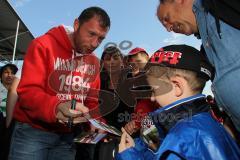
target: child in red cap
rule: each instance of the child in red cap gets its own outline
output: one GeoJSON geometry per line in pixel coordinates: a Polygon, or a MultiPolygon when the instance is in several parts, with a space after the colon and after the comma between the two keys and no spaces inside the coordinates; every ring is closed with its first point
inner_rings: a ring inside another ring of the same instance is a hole
{"type": "MultiPolygon", "coordinates": [[[[138,131],[140,131],[139,130],[141,126],[140,124],[142,119],[144,118],[147,113],[152,111],[156,109],[155,104],[156,103],[151,102],[150,99],[139,99],[141,100],[137,100],[137,103],[135,107],[133,116],[132,117],[132,121],[126,124],[125,127],[124,127],[129,134],[132,134],[138,131]]],[[[127,56],[127,61],[130,66],[132,70],[132,77],[136,77],[136,76],[140,75],[143,70],[149,59],[149,56],[145,49],[138,47],[136,47],[129,52],[127,56]]]]}
{"type": "Polygon", "coordinates": [[[142,71],[145,66],[148,61],[149,57],[147,52],[142,48],[137,47],[133,49],[128,53],[127,60],[127,62],[130,66],[132,69],[132,75],[133,77],[140,73],[142,71]]]}

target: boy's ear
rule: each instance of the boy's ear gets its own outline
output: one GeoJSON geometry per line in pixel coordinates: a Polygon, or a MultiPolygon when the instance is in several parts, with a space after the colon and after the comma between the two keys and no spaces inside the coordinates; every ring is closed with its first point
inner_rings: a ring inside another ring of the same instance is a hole
{"type": "Polygon", "coordinates": [[[184,85],[183,81],[181,77],[175,76],[176,77],[171,77],[170,79],[173,85],[173,89],[176,97],[179,97],[183,95],[184,93],[184,85]]]}

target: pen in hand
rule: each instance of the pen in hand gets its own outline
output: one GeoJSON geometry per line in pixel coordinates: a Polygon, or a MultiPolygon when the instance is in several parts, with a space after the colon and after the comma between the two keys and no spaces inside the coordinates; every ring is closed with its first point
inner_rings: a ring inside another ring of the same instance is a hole
{"type": "MultiPolygon", "coordinates": [[[[72,128],[73,124],[73,119],[74,118],[70,117],[69,116],[67,124],[68,128],[72,128]]],[[[72,99],[71,102],[71,109],[74,110],[76,109],[76,99],[72,99]]]]}

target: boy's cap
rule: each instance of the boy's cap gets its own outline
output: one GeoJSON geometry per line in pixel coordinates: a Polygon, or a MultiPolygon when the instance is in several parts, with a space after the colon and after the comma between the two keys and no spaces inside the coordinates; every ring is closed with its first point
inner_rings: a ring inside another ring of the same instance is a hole
{"type": "Polygon", "coordinates": [[[194,48],[190,46],[184,45],[169,45],[158,50],[152,55],[148,63],[147,68],[154,65],[160,65],[164,67],[168,67],[172,68],[183,69],[193,71],[198,73],[198,76],[207,80],[211,79],[213,75],[214,71],[214,69],[209,62],[205,56],[201,52],[194,48]]]}
{"type": "Polygon", "coordinates": [[[148,56],[149,56],[147,52],[145,52],[147,51],[142,48],[138,47],[137,47],[133,49],[128,53],[128,56],[130,56],[140,53],[138,52],[143,52],[144,53],[148,56]]]}

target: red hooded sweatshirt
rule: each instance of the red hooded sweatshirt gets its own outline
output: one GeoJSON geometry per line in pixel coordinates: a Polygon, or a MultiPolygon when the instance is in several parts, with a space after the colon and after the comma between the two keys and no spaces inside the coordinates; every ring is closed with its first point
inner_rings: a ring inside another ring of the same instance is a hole
{"type": "Polygon", "coordinates": [[[17,121],[30,124],[32,127],[55,132],[65,132],[70,130],[62,124],[58,123],[56,117],[56,108],[59,103],[70,100],[74,97],[79,103],[83,101],[84,105],[88,107],[91,112],[93,117],[96,118],[98,111],[98,92],[100,88],[99,67],[99,61],[93,54],[89,55],[83,55],[77,56],[73,49],[67,34],[63,26],[58,26],[50,30],[45,34],[33,40],[28,49],[24,61],[22,72],[22,76],[17,90],[19,98],[14,111],[14,117],[17,121]]]}

